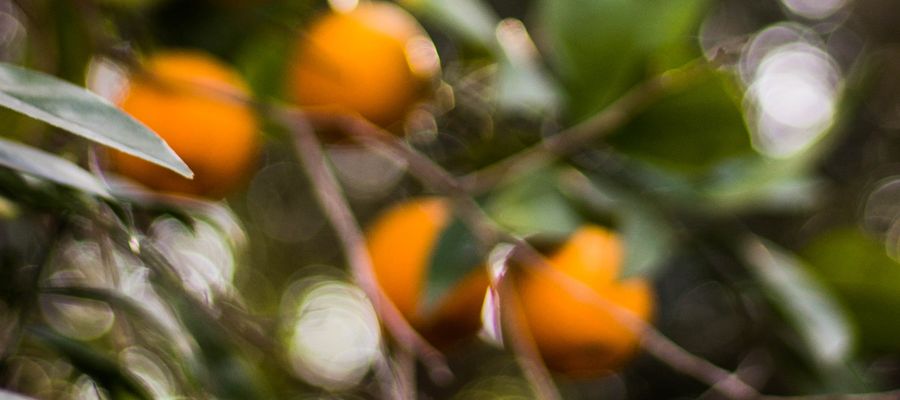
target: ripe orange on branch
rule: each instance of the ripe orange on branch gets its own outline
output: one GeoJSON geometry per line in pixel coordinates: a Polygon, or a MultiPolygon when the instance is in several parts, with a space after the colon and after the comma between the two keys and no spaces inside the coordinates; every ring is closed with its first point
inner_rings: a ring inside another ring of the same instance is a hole
{"type": "Polygon", "coordinates": [[[247,86],[237,73],[211,56],[197,51],[171,51],[154,54],[144,65],[146,74],[133,74],[129,79],[126,90],[118,101],[119,107],[160,135],[195,173],[194,180],[184,178],[168,170],[132,156],[116,151],[111,151],[111,162],[118,172],[155,190],[216,198],[225,195],[245,180],[258,150],[258,122],[252,109],[237,98],[247,96],[247,86]]]}
{"type": "Polygon", "coordinates": [[[519,298],[522,324],[528,328],[541,355],[549,368],[573,376],[593,376],[620,368],[637,350],[640,338],[634,330],[626,325],[611,307],[619,307],[621,312],[627,312],[645,322],[651,318],[654,306],[653,290],[644,278],[618,279],[623,259],[623,244],[617,235],[600,227],[588,225],[573,233],[563,245],[548,258],[546,266],[529,266],[516,271],[515,287],[519,298]],[[600,300],[587,298],[561,279],[570,279],[592,291],[600,300]],[[562,278],[554,273],[564,274],[569,278],[562,278]]]}
{"type": "MultiPolygon", "coordinates": [[[[426,197],[411,200],[392,207],[377,218],[367,231],[366,239],[376,278],[387,296],[411,324],[427,339],[437,346],[445,347],[475,334],[481,325],[480,316],[483,300],[488,284],[487,275],[483,267],[476,267],[452,287],[431,307],[425,307],[425,293],[432,253],[444,230],[452,219],[452,209],[444,198],[426,197]]],[[[461,269],[472,266],[460,264],[461,269]]]]}
{"type": "MultiPolygon", "coordinates": [[[[621,313],[630,313],[633,317],[646,322],[652,317],[654,306],[653,290],[645,278],[635,277],[622,280],[619,276],[623,261],[623,244],[618,235],[598,226],[586,225],[570,235],[560,247],[546,258],[547,265],[523,266],[512,271],[511,279],[519,301],[518,318],[519,326],[528,329],[540,354],[550,369],[575,377],[595,376],[618,369],[636,353],[640,338],[638,333],[621,319],[621,313]],[[585,297],[585,288],[594,297],[585,297]],[[580,290],[573,290],[573,282],[580,290]]],[[[431,309],[423,306],[432,254],[453,215],[448,200],[429,196],[397,204],[377,218],[367,231],[367,243],[376,278],[387,296],[411,324],[431,342],[442,347],[474,334],[481,327],[480,312],[489,282],[485,268],[476,268],[456,284],[431,309]]]]}
{"type": "Polygon", "coordinates": [[[415,104],[426,96],[429,88],[441,68],[434,45],[414,17],[395,5],[384,2],[364,2],[347,11],[332,11],[321,16],[310,24],[307,30],[300,35],[293,58],[289,66],[288,94],[295,103],[311,111],[329,114],[357,114],[384,128],[402,120],[415,104]]]}

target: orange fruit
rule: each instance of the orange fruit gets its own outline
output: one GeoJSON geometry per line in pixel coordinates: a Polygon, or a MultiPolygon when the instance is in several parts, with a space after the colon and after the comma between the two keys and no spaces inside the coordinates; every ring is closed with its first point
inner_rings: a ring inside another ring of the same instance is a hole
{"type": "Polygon", "coordinates": [[[294,102],[310,111],[328,114],[358,114],[376,124],[386,127],[402,120],[414,105],[427,95],[428,89],[440,69],[438,57],[433,44],[425,32],[413,17],[397,6],[387,2],[365,2],[348,11],[331,11],[314,20],[298,40],[294,56],[289,65],[288,94],[294,102]]]}
{"type": "Polygon", "coordinates": [[[118,151],[111,152],[112,166],[121,174],[159,191],[214,197],[222,197],[241,183],[250,170],[258,150],[258,122],[252,109],[232,96],[247,96],[247,86],[236,72],[207,54],[195,51],[169,51],[153,55],[145,64],[146,74],[137,74],[130,77],[124,93],[118,100],[119,107],[160,135],[195,173],[194,180],[184,178],[166,169],[118,151]]]}
{"type": "MultiPolygon", "coordinates": [[[[634,354],[639,344],[639,336],[621,322],[614,314],[571,290],[570,286],[551,276],[551,272],[540,265],[520,269],[515,277],[515,287],[519,296],[521,316],[529,330],[540,353],[549,368],[573,376],[592,376],[617,369],[634,354]]],[[[549,267],[580,282],[609,304],[617,306],[646,321],[650,319],[654,308],[653,291],[648,282],[642,278],[618,279],[623,257],[622,244],[617,235],[600,227],[588,225],[573,233],[565,243],[547,259],[549,267]]]]}
{"type": "Polygon", "coordinates": [[[424,298],[430,259],[441,234],[449,222],[452,214],[449,204],[442,198],[426,197],[407,201],[391,208],[378,217],[368,230],[366,235],[368,251],[371,257],[376,278],[387,296],[404,316],[424,337],[437,346],[445,348],[462,339],[473,336],[481,326],[480,315],[483,300],[488,284],[488,278],[484,268],[480,267],[474,269],[431,307],[425,308],[424,298]]]}

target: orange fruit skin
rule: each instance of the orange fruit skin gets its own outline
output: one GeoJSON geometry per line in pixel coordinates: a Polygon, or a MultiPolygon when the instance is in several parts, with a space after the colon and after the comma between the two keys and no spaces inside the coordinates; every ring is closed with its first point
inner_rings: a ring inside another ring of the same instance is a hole
{"type": "MultiPolygon", "coordinates": [[[[521,274],[515,276],[515,283],[520,302],[521,317],[530,331],[536,345],[549,369],[575,377],[597,376],[617,369],[634,354],[639,344],[639,336],[620,322],[617,317],[571,291],[568,286],[551,276],[551,272],[539,266],[520,269],[521,274]]],[[[608,302],[619,306],[646,321],[651,318],[654,306],[653,291],[648,282],[640,278],[617,280],[623,257],[622,244],[617,235],[597,226],[586,226],[573,233],[563,246],[547,259],[550,267],[582,283],[608,302]]]]}
{"type": "Polygon", "coordinates": [[[451,219],[450,205],[443,199],[435,197],[424,197],[402,203],[384,212],[369,228],[366,235],[369,254],[372,260],[375,277],[387,296],[404,316],[426,339],[439,348],[447,348],[461,340],[474,335],[480,327],[480,314],[484,296],[488,285],[488,278],[484,268],[475,268],[451,289],[433,308],[424,309],[424,292],[431,255],[443,230],[451,219]]]}
{"type": "Polygon", "coordinates": [[[160,135],[195,173],[193,181],[182,177],[168,170],[122,152],[113,151],[110,156],[113,167],[120,173],[158,191],[221,198],[242,183],[250,171],[258,150],[258,122],[252,109],[228,96],[246,96],[249,89],[237,73],[205,53],[189,51],[171,51],[156,54],[145,64],[146,76],[137,75],[130,78],[127,87],[118,102],[119,107],[160,135]]]}
{"type": "Polygon", "coordinates": [[[289,65],[288,95],[294,102],[310,111],[327,114],[357,114],[378,125],[385,127],[402,120],[415,103],[424,97],[439,69],[439,62],[431,40],[413,17],[394,4],[382,2],[364,2],[348,12],[332,11],[313,21],[306,32],[301,34],[292,60],[289,65]]]}

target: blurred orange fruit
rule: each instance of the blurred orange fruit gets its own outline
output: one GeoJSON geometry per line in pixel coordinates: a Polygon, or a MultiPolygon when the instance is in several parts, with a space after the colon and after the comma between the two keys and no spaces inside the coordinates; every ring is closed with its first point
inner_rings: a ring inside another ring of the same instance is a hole
{"type": "Polygon", "coordinates": [[[297,105],[328,114],[358,114],[376,124],[386,127],[402,120],[415,104],[426,96],[433,80],[440,70],[439,60],[434,46],[425,32],[412,16],[397,6],[387,2],[365,2],[348,11],[332,11],[313,21],[299,39],[294,56],[289,67],[288,94],[297,105]]]}
{"type": "Polygon", "coordinates": [[[427,339],[437,346],[445,348],[476,333],[481,325],[480,316],[483,300],[488,284],[488,277],[483,267],[475,268],[436,302],[434,307],[425,308],[424,297],[432,253],[451,217],[451,208],[445,199],[433,197],[426,197],[407,201],[391,208],[378,217],[370,227],[366,236],[369,253],[372,259],[375,276],[387,296],[396,306],[405,318],[427,339]]]}
{"type": "Polygon", "coordinates": [[[111,152],[111,161],[118,172],[155,190],[216,198],[224,196],[241,183],[247,176],[258,150],[258,124],[252,109],[235,98],[247,95],[247,86],[237,73],[211,56],[197,51],[171,51],[154,54],[145,65],[146,74],[136,74],[130,78],[126,90],[117,103],[121,108],[161,136],[195,173],[194,180],[186,179],[168,170],[132,156],[116,151],[111,152]]]}
{"type": "Polygon", "coordinates": [[[622,243],[617,235],[600,227],[588,225],[573,233],[565,243],[546,260],[553,272],[539,265],[520,269],[521,274],[515,275],[515,286],[519,297],[524,325],[528,327],[538,349],[549,368],[573,376],[593,376],[617,369],[634,354],[639,344],[639,336],[621,322],[615,314],[605,310],[595,302],[585,298],[559,279],[552,276],[554,272],[564,274],[588,288],[611,306],[615,305],[645,321],[650,319],[654,308],[653,291],[647,281],[641,278],[618,279],[623,258],[622,243]]]}

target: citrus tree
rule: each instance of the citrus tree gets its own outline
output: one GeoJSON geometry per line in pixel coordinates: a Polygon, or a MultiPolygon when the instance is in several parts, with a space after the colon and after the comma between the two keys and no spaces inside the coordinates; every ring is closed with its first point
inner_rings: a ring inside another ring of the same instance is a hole
{"type": "Polygon", "coordinates": [[[631,399],[654,398],[896,398],[900,396],[898,223],[897,126],[897,6],[872,0],[399,0],[395,2],[355,0],[0,0],[0,398],[96,399],[207,398],[450,398],[631,399]]]}

